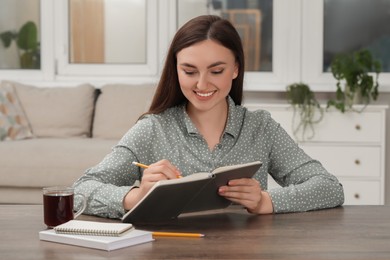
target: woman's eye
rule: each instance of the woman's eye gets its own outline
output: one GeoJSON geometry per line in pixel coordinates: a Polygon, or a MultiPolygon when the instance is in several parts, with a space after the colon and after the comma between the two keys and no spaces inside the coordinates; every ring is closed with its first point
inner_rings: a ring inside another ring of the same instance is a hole
{"type": "Polygon", "coordinates": [[[218,70],[212,71],[212,74],[219,74],[223,73],[224,70],[222,69],[220,70],[218,70]]]}
{"type": "Polygon", "coordinates": [[[184,70],[184,73],[187,75],[193,75],[197,72],[194,71],[190,71],[184,70]]]}

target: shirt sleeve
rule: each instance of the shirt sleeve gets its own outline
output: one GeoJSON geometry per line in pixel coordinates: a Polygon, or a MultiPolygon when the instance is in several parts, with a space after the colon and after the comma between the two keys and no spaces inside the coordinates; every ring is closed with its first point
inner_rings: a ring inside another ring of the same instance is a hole
{"type": "MultiPolygon", "coordinates": [[[[111,218],[121,218],[125,213],[123,206],[123,200],[126,195],[132,188],[137,187],[136,183],[141,179],[141,169],[131,164],[132,161],[137,161],[137,151],[138,147],[149,146],[144,142],[148,142],[147,139],[139,137],[145,135],[148,128],[144,122],[135,124],[137,125],[130,129],[121,140],[103,160],[95,166],[86,170],[85,174],[78,179],[74,184],[75,194],[83,194],[87,199],[87,206],[84,212],[86,214],[94,215],[111,218]]],[[[75,195],[75,208],[78,209],[82,207],[82,197],[75,195]]]]}
{"type": "Polygon", "coordinates": [[[303,151],[286,132],[283,128],[270,117],[266,129],[267,134],[270,138],[271,146],[269,172],[281,187],[273,189],[269,191],[273,204],[275,213],[308,211],[318,209],[335,207],[344,204],[344,195],[343,188],[336,177],[328,172],[319,161],[312,158],[303,151]]]}

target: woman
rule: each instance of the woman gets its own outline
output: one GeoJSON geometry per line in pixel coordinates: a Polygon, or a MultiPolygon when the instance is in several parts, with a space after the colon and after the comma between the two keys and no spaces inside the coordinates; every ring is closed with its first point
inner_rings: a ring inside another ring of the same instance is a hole
{"type": "MultiPolygon", "coordinates": [[[[149,111],[129,130],[108,156],[98,165],[88,170],[75,184],[76,192],[89,196],[89,202],[85,213],[114,218],[120,218],[140,200],[158,180],[177,178],[178,174],[184,176],[197,172],[210,171],[221,166],[257,161],[261,161],[263,165],[252,179],[238,179],[230,181],[227,185],[219,188],[220,195],[246,208],[248,212],[255,214],[304,211],[338,206],[344,202],[343,188],[337,179],[326,171],[319,162],[314,160],[303,152],[280,126],[271,118],[269,113],[261,110],[252,112],[241,106],[244,74],[244,55],[239,35],[230,22],[215,16],[205,15],[192,19],[179,29],[171,43],[162,75],[149,111]],[[267,177],[269,173],[283,188],[267,191],[267,177]],[[143,170],[130,163],[134,161],[150,164],[148,168],[143,170]]],[[[81,203],[77,201],[76,208],[81,203]]]]}

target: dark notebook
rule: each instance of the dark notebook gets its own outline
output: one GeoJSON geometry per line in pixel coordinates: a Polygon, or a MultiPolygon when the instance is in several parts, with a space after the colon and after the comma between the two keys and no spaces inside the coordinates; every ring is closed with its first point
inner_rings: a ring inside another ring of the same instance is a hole
{"type": "Polygon", "coordinates": [[[257,171],[261,167],[262,163],[258,161],[249,163],[220,167],[210,173],[206,172],[197,173],[178,179],[164,180],[157,182],[138,204],[137,204],[128,212],[123,216],[122,221],[129,223],[136,223],[161,221],[170,220],[178,217],[180,214],[185,213],[225,208],[231,204],[231,202],[218,194],[218,188],[227,184],[230,179],[251,178],[257,171]]]}

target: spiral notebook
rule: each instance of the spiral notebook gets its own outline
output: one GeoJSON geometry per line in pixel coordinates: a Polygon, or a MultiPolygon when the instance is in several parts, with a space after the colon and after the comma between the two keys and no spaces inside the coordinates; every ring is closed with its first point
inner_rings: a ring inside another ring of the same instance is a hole
{"type": "Polygon", "coordinates": [[[131,224],[115,223],[107,223],[88,221],[82,221],[72,220],[64,224],[58,226],[54,229],[43,230],[39,232],[39,236],[40,240],[78,246],[91,248],[109,251],[154,241],[152,233],[153,232],[135,229],[131,224]]]}
{"type": "Polygon", "coordinates": [[[133,225],[129,223],[115,223],[101,222],[87,221],[75,220],[71,220],[63,224],[59,225],[54,228],[54,231],[59,234],[87,235],[106,236],[120,236],[133,229],[133,225]]]}

